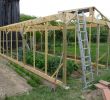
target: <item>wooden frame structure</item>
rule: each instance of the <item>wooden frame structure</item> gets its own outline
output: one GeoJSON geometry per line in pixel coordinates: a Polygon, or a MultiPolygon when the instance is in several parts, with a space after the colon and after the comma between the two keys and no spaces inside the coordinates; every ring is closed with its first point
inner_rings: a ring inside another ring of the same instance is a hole
{"type": "MultiPolygon", "coordinates": [[[[31,20],[13,24],[2,27],[0,27],[0,56],[1,56],[17,64],[18,64],[28,70],[53,83],[64,87],[67,85],[66,78],[67,80],[67,59],[75,61],[77,63],[81,62],[80,61],[76,56],[76,45],[77,38],[76,40],[77,35],[75,31],[75,51],[72,52],[75,52],[75,57],[74,59],[67,57],[67,30],[70,29],[75,29],[75,25],[70,23],[75,22],[76,16],[76,11],[83,11],[89,15],[86,17],[86,21],[88,22],[87,26],[89,29],[89,42],[91,46],[91,28],[96,27],[98,26],[97,30],[99,35],[98,34],[97,41],[97,53],[96,64],[94,61],[92,64],[97,66],[97,73],[98,71],[98,66],[104,66],[106,65],[99,64],[99,56],[100,30],[100,26],[108,26],[109,31],[110,31],[110,27],[109,20],[99,11],[94,7],[90,7],[86,8],[76,9],[66,11],[62,11],[57,14],[39,18],[31,20]],[[62,43],[63,47],[62,56],[56,55],[55,50],[55,31],[57,30],[61,30],[63,34],[63,41],[62,43]],[[48,74],[48,55],[52,56],[56,56],[61,58],[61,62],[54,73],[51,75],[48,74]],[[41,70],[37,68],[35,60],[36,54],[36,52],[38,52],[45,55],[45,62],[44,71],[41,71],[41,70]],[[41,47],[41,51],[36,51],[36,32],[38,32],[38,30],[41,34],[41,45],[42,45],[42,35],[46,36],[45,37],[45,48],[44,53],[42,52],[43,50],[42,46],[41,47]],[[27,37],[30,41],[30,50],[32,50],[33,56],[33,65],[30,65],[26,64],[26,55],[27,45],[26,47],[27,41],[27,37]],[[53,50],[54,52],[53,54],[49,54],[48,45],[48,39],[49,31],[54,31],[53,47],[54,46],[53,50]],[[13,51],[12,44],[13,46],[12,38],[12,34],[16,34],[16,49],[14,53],[15,53],[16,57],[13,56],[13,51]],[[19,42],[23,43],[22,44],[22,50],[23,58],[22,60],[20,59],[19,61],[19,55],[18,51],[19,47],[19,42]],[[55,75],[56,77],[58,73],[61,68],[63,69],[63,79],[62,81],[56,78],[55,75]],[[63,24],[59,25],[52,25],[48,24],[52,21],[59,21],[63,24]],[[19,40],[18,36],[18,32],[22,34],[22,40],[19,40]],[[95,13],[96,12],[100,15],[100,19],[97,19],[95,13]],[[7,39],[7,35],[10,34],[11,34],[10,40],[7,39]],[[5,42],[6,44],[6,48],[4,48],[5,42]],[[28,32],[30,35],[27,36],[28,32]],[[6,38],[3,37],[6,36],[6,38]]],[[[107,62],[107,67],[109,66],[108,61],[110,56],[109,55],[109,45],[108,46],[108,48],[107,55],[108,53],[107,62]]],[[[108,43],[109,44],[109,37],[108,39],[108,43]]],[[[82,17],[79,18],[82,19],[82,17]]]]}

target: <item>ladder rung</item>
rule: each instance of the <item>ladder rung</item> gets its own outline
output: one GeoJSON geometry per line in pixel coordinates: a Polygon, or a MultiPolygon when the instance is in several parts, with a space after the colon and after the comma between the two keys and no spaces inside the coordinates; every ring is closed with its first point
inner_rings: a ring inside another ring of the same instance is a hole
{"type": "Polygon", "coordinates": [[[87,31],[80,31],[81,33],[85,33],[87,31]]]}
{"type": "Polygon", "coordinates": [[[89,66],[91,65],[85,65],[85,67],[89,66]]]}
{"type": "Polygon", "coordinates": [[[89,49],[87,48],[82,48],[85,49],[89,49]]]}
{"type": "Polygon", "coordinates": [[[89,58],[89,56],[85,56],[85,58],[89,58]]]}
{"type": "Polygon", "coordinates": [[[81,41],[88,41],[85,39],[83,40],[81,41]]]}
{"type": "Polygon", "coordinates": [[[86,76],[92,74],[92,72],[88,72],[90,73],[86,73],[86,76]]]}
{"type": "Polygon", "coordinates": [[[84,23],[79,23],[80,25],[84,25],[84,23]]]}

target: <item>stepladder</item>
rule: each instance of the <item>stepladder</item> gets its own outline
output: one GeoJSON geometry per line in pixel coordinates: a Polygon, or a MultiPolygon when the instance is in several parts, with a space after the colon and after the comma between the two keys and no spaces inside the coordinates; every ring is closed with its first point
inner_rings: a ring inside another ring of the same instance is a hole
{"type": "Polygon", "coordinates": [[[88,41],[88,35],[86,27],[86,19],[85,15],[83,11],[81,12],[76,11],[76,29],[78,41],[80,52],[81,63],[82,69],[82,76],[83,88],[87,88],[88,87],[92,84],[93,78],[93,68],[91,62],[91,58],[90,49],[88,41]]]}

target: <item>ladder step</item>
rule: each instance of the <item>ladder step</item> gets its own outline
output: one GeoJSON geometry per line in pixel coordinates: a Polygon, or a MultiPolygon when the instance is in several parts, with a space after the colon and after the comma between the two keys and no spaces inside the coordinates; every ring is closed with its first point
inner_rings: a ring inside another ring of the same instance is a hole
{"type": "Polygon", "coordinates": [[[85,76],[91,75],[89,74],[93,74],[90,72],[85,74],[87,75],[85,76]]]}
{"type": "Polygon", "coordinates": [[[84,23],[79,23],[80,25],[84,25],[84,23]]]}
{"type": "Polygon", "coordinates": [[[86,31],[79,31],[82,33],[86,33],[86,31]]]}
{"type": "Polygon", "coordinates": [[[87,39],[83,39],[85,40],[81,40],[83,41],[87,41],[87,39]]]}
{"type": "Polygon", "coordinates": [[[85,67],[91,66],[89,65],[85,65],[85,67]]]}
{"type": "Polygon", "coordinates": [[[89,56],[85,56],[85,58],[89,58],[89,56]]]}
{"type": "Polygon", "coordinates": [[[87,48],[82,48],[85,49],[89,49],[87,48]]]}

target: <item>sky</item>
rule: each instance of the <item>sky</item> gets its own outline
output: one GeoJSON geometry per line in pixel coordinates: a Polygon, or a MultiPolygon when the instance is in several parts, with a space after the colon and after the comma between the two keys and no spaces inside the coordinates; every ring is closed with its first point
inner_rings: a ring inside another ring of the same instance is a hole
{"type": "Polygon", "coordinates": [[[110,0],[20,0],[20,11],[21,13],[30,15],[38,17],[46,16],[58,13],[58,11],[68,10],[73,9],[79,8],[86,7],[94,6],[103,13],[106,17],[110,18],[110,0]]]}

